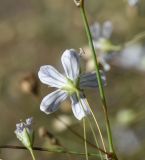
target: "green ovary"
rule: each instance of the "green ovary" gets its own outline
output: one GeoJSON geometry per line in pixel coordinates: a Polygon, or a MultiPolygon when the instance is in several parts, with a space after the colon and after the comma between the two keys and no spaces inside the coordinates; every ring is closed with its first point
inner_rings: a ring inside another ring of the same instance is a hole
{"type": "Polygon", "coordinates": [[[61,88],[63,89],[61,90],[64,90],[71,95],[74,93],[77,93],[79,89],[78,84],[78,82],[77,84],[78,80],[76,81],[73,81],[69,79],[67,79],[67,82],[65,86],[61,88]]]}
{"type": "Polygon", "coordinates": [[[122,48],[118,45],[114,45],[108,40],[103,38],[101,39],[100,39],[98,43],[101,49],[106,52],[114,51],[118,51],[122,48]]]}

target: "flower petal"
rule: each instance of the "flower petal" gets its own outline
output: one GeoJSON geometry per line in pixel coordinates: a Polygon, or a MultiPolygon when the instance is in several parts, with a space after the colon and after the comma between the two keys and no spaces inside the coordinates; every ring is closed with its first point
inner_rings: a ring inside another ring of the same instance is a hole
{"type": "Polygon", "coordinates": [[[96,41],[100,38],[101,34],[101,27],[99,23],[97,22],[94,24],[93,24],[90,28],[92,35],[94,41],[96,41]]]}
{"type": "Polygon", "coordinates": [[[139,0],[128,0],[128,4],[132,7],[137,6],[139,2],[139,0]]]}
{"type": "Polygon", "coordinates": [[[67,97],[67,93],[63,91],[58,89],[58,90],[55,91],[49,94],[45,97],[43,99],[40,105],[40,110],[46,113],[47,114],[49,114],[55,112],[59,107],[60,103],[66,99],[67,97]]]}
{"type": "Polygon", "coordinates": [[[111,22],[112,21],[107,21],[105,22],[104,23],[102,29],[102,36],[105,38],[109,39],[111,36],[113,30],[113,26],[111,22]]]}
{"type": "Polygon", "coordinates": [[[63,54],[61,58],[62,64],[64,68],[66,74],[68,78],[70,78],[72,80],[76,80],[78,78],[80,70],[80,61],[78,53],[74,50],[72,49],[68,50],[66,50],[63,54]]]}
{"type": "MultiPolygon", "coordinates": [[[[94,72],[90,73],[82,74],[80,77],[80,87],[81,89],[86,88],[91,88],[98,87],[98,81],[96,77],[96,72],[94,72]]],[[[104,86],[106,83],[106,77],[102,71],[99,72],[101,72],[101,76],[104,86]]]]}
{"type": "Polygon", "coordinates": [[[53,67],[50,65],[44,65],[46,66],[41,66],[39,71],[38,73],[39,79],[40,79],[42,83],[46,84],[52,87],[60,88],[64,86],[66,82],[66,78],[61,74],[53,67]]]}
{"type": "Polygon", "coordinates": [[[76,94],[74,94],[71,96],[72,106],[72,110],[74,114],[75,117],[79,120],[81,120],[83,117],[88,116],[86,115],[90,113],[90,111],[87,104],[86,98],[82,95],[80,95],[80,100],[79,102],[78,98],[76,94]]]}

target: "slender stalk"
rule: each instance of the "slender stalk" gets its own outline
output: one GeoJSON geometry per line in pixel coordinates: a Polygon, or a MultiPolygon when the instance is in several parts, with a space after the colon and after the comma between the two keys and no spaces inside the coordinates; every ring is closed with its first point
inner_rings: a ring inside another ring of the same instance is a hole
{"type": "Polygon", "coordinates": [[[102,133],[96,118],[88,102],[86,100],[86,104],[87,103],[91,113],[94,120],[99,133],[102,143],[103,147],[106,153],[106,149],[105,144],[104,142],[102,133]]]}
{"type": "Polygon", "coordinates": [[[124,47],[127,47],[136,43],[140,41],[145,38],[145,31],[144,31],[140,33],[139,33],[136,35],[129,41],[124,44],[124,47]]]}
{"type": "MultiPolygon", "coordinates": [[[[70,126],[67,125],[66,122],[62,121],[61,119],[56,116],[55,117],[55,118],[63,123],[67,128],[69,130],[75,135],[84,141],[84,138],[70,127],[70,126]]],[[[95,148],[100,152],[109,156],[109,153],[108,153],[99,147],[92,143],[87,140],[86,141],[91,147],[95,148]]]]}
{"type": "Polygon", "coordinates": [[[84,138],[85,150],[86,156],[86,160],[89,160],[88,155],[87,143],[86,138],[87,140],[86,133],[86,125],[85,118],[83,118],[83,124],[84,134],[84,138]]]}
{"type": "Polygon", "coordinates": [[[33,160],[36,160],[32,149],[31,147],[29,150],[31,154],[33,160]]]}
{"type": "Polygon", "coordinates": [[[90,30],[88,23],[88,22],[85,11],[84,5],[82,5],[78,8],[80,8],[81,13],[85,28],[85,29],[89,43],[89,45],[91,49],[94,61],[96,73],[96,76],[98,80],[99,91],[103,105],[103,109],[105,114],[106,125],[108,138],[109,142],[109,146],[110,152],[112,152],[115,156],[116,158],[114,159],[117,159],[114,149],[112,136],[110,124],[109,120],[107,107],[105,95],[103,87],[103,82],[102,84],[101,76],[99,70],[99,68],[96,55],[94,47],[92,38],[90,30]]]}
{"type": "MultiPolygon", "coordinates": [[[[86,154],[84,153],[82,153],[74,151],[67,151],[60,148],[56,149],[43,148],[39,147],[33,147],[32,150],[41,151],[43,151],[51,153],[68,153],[74,155],[80,155],[81,156],[86,154]]],[[[16,149],[27,150],[27,148],[22,146],[18,146],[6,145],[2,145],[4,146],[0,146],[0,149],[16,149]]],[[[95,153],[88,153],[88,156],[99,157],[100,157],[100,155],[95,153]]],[[[104,158],[105,160],[105,157],[104,158]]]]}
{"type": "MultiPolygon", "coordinates": [[[[97,148],[99,145],[95,132],[92,125],[90,121],[90,119],[88,119],[89,124],[94,138],[97,148]]],[[[103,160],[103,156],[101,152],[99,151],[100,156],[101,160],[103,160]]]]}
{"type": "MultiPolygon", "coordinates": [[[[88,105],[91,112],[95,122],[97,128],[99,132],[102,143],[105,150],[106,151],[105,145],[103,139],[101,131],[98,123],[96,119],[90,106],[87,100],[86,101],[87,107],[88,105]]],[[[99,148],[99,144],[97,140],[97,138],[95,134],[95,132],[92,125],[91,124],[89,117],[86,117],[89,124],[94,138],[97,148],[99,148]]],[[[84,110],[84,107],[81,101],[79,94],[77,94],[78,100],[79,100],[82,107],[84,110]]],[[[100,150],[99,153],[101,160],[103,160],[102,152],[100,150]]],[[[109,154],[106,154],[106,158],[108,155],[109,154]]]]}
{"type": "MultiPolygon", "coordinates": [[[[106,149],[105,144],[103,138],[102,133],[100,129],[99,125],[95,116],[92,110],[87,101],[86,99],[86,103],[89,108],[92,115],[97,128],[100,136],[103,147],[103,148],[106,153],[106,149]]],[[[85,113],[84,107],[81,101],[81,99],[79,93],[77,93],[77,96],[78,100],[80,103],[85,113]]]]}

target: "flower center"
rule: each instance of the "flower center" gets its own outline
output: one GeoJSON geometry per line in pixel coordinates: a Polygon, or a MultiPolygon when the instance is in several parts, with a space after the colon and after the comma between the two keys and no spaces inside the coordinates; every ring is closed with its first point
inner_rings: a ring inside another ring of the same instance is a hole
{"type": "Polygon", "coordinates": [[[67,79],[67,83],[66,84],[62,89],[69,93],[70,95],[74,93],[78,92],[79,89],[78,80],[74,81],[70,80],[72,79],[67,79]]]}
{"type": "Polygon", "coordinates": [[[97,45],[98,48],[101,49],[106,52],[115,51],[119,51],[121,49],[119,45],[114,45],[110,42],[112,41],[108,41],[110,40],[104,38],[100,38],[97,45]]]}

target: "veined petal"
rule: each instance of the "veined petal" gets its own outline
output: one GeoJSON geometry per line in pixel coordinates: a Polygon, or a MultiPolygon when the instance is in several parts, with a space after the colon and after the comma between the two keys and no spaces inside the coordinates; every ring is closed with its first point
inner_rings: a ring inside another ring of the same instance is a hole
{"type": "Polygon", "coordinates": [[[63,54],[61,58],[62,64],[64,68],[66,74],[68,78],[70,78],[72,80],[76,80],[78,78],[80,70],[80,61],[78,53],[76,53],[76,51],[72,49],[68,50],[66,50],[63,54]]]}
{"type": "Polygon", "coordinates": [[[59,107],[60,103],[66,99],[68,95],[67,94],[67,93],[63,91],[58,89],[58,90],[55,91],[49,94],[45,97],[43,99],[40,105],[40,110],[46,113],[47,114],[49,114],[55,112],[59,107]]]}
{"type": "Polygon", "coordinates": [[[71,96],[72,106],[72,110],[74,114],[75,117],[79,120],[80,120],[84,117],[88,115],[87,114],[91,113],[90,112],[86,99],[83,95],[80,95],[80,102],[76,94],[74,94],[71,96]]]}
{"type": "Polygon", "coordinates": [[[66,78],[61,74],[53,67],[50,65],[47,65],[40,67],[40,69],[38,73],[39,79],[40,79],[42,83],[46,84],[52,87],[60,88],[64,86],[66,82],[66,78]]]}
{"type": "MultiPolygon", "coordinates": [[[[82,74],[80,77],[80,87],[81,89],[86,88],[91,88],[98,87],[98,81],[96,77],[96,72],[94,72],[90,73],[82,74]]],[[[102,71],[100,71],[101,73],[101,77],[104,85],[106,85],[106,77],[102,71]]]]}

